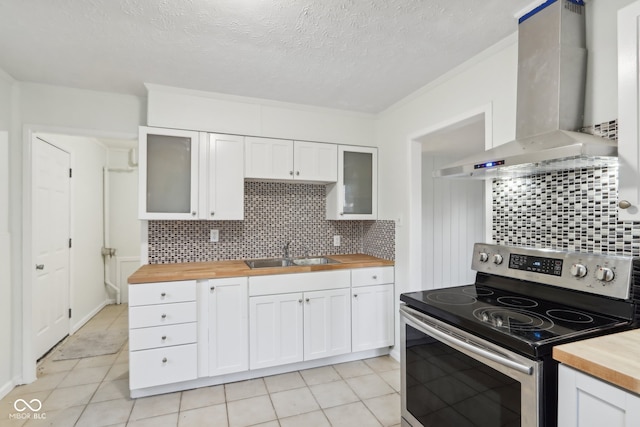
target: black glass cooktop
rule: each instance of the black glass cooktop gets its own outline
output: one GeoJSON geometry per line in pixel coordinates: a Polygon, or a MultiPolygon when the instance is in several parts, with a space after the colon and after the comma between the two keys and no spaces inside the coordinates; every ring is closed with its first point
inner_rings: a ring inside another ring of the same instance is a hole
{"type": "Polygon", "coordinates": [[[573,308],[569,306],[486,286],[469,285],[451,288],[407,293],[401,295],[401,299],[410,307],[486,339],[526,355],[538,357],[550,354],[553,345],[597,335],[613,328],[622,328],[630,322],[623,320],[573,308]]]}

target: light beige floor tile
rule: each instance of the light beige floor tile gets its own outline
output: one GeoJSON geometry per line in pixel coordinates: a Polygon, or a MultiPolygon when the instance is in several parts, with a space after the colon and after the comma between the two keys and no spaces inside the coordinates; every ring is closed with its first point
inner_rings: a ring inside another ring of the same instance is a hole
{"type": "Polygon", "coordinates": [[[205,387],[182,392],[182,397],[180,405],[180,410],[182,411],[225,403],[224,385],[217,385],[219,386],[205,387]]]}
{"type": "Polygon", "coordinates": [[[67,408],[80,405],[87,404],[98,387],[100,383],[95,383],[63,388],[58,388],[52,391],[48,398],[43,402],[43,406],[47,411],[67,408]]]}
{"type": "Polygon", "coordinates": [[[80,417],[76,425],[78,427],[95,427],[108,426],[119,423],[126,423],[132,409],[134,402],[130,400],[111,400],[103,402],[93,403],[88,405],[80,417]]]}
{"type": "Polygon", "coordinates": [[[66,427],[73,427],[86,407],[82,405],[81,406],[77,406],[54,411],[48,411],[44,413],[47,418],[36,420],[31,420],[26,423],[25,427],[43,426],[66,427]]]}
{"type": "Polygon", "coordinates": [[[349,385],[361,399],[367,399],[383,395],[390,394],[395,392],[378,374],[374,374],[350,378],[346,380],[349,385]]]}
{"type": "Polygon", "coordinates": [[[29,384],[19,386],[13,389],[7,396],[10,397],[24,395],[46,390],[52,390],[59,386],[69,373],[70,372],[59,372],[41,376],[35,381],[29,384]]]}
{"type": "Polygon", "coordinates": [[[25,425],[25,423],[29,420],[25,419],[9,419],[7,414],[7,416],[5,417],[1,417],[0,420],[0,427],[20,427],[25,425]]]}
{"type": "Polygon", "coordinates": [[[110,369],[104,379],[104,381],[111,381],[125,379],[129,379],[129,367],[128,363],[116,363],[110,367],[110,369]]]}
{"type": "Polygon", "coordinates": [[[56,361],[51,359],[47,359],[39,365],[37,369],[38,377],[41,377],[42,375],[63,372],[67,372],[71,370],[76,366],[80,359],[72,359],[56,361]]]}
{"type": "Polygon", "coordinates": [[[209,406],[180,412],[178,424],[179,427],[190,427],[213,426],[227,427],[228,423],[226,405],[224,404],[218,404],[220,405],[209,406]]]}
{"type": "Polygon", "coordinates": [[[117,399],[129,399],[130,397],[129,382],[127,378],[123,380],[107,381],[102,382],[91,400],[92,403],[117,399]]]}
{"type": "Polygon", "coordinates": [[[103,355],[91,357],[88,357],[80,359],[75,369],[81,368],[85,368],[107,366],[112,366],[118,356],[117,352],[113,354],[103,355]]]}
{"type": "Polygon", "coordinates": [[[298,427],[302,426],[307,427],[329,427],[331,426],[327,418],[322,411],[316,411],[289,417],[280,419],[280,427],[298,427]]]}
{"type": "Polygon", "coordinates": [[[270,398],[266,395],[228,402],[227,406],[229,423],[231,427],[243,427],[274,420],[277,418],[270,398]]]}
{"type": "Polygon", "coordinates": [[[127,350],[121,350],[116,360],[115,364],[128,364],[129,360],[129,351],[127,350]]]}
{"type": "Polygon", "coordinates": [[[181,392],[160,395],[136,399],[135,404],[131,413],[130,420],[135,420],[173,413],[175,412],[179,412],[180,406],[181,392]]]}
{"type": "Polygon", "coordinates": [[[299,388],[307,386],[306,385],[301,375],[297,372],[292,372],[279,375],[270,376],[264,378],[265,383],[269,393],[272,393],[289,390],[299,388]]]}
{"type": "Polygon", "coordinates": [[[357,402],[355,403],[329,408],[324,411],[332,426],[335,427],[351,427],[355,426],[362,427],[377,427],[381,425],[374,416],[365,406],[362,402],[357,402]]]}
{"type": "Polygon", "coordinates": [[[256,424],[250,427],[280,427],[281,425],[279,421],[278,420],[274,420],[268,422],[256,424]]]}
{"type": "Polygon", "coordinates": [[[265,395],[268,393],[263,379],[261,378],[256,379],[225,384],[225,393],[227,402],[256,396],[265,395]]]}
{"type": "Polygon", "coordinates": [[[334,365],[333,366],[340,375],[344,379],[360,376],[367,375],[374,373],[374,371],[370,368],[362,361],[355,361],[334,365]]]}
{"type": "Polygon", "coordinates": [[[101,367],[79,368],[77,367],[68,373],[64,379],[60,382],[59,387],[67,387],[85,384],[98,383],[103,380],[110,369],[110,366],[99,366],[101,367]]]}
{"type": "Polygon", "coordinates": [[[401,375],[399,370],[390,371],[382,372],[379,374],[382,379],[393,388],[396,392],[400,392],[401,384],[401,375]]]}
{"type": "Polygon", "coordinates": [[[312,385],[325,383],[342,379],[336,370],[331,366],[325,366],[323,367],[314,368],[300,371],[301,376],[303,377],[307,385],[312,385]]]}
{"type": "Polygon", "coordinates": [[[358,401],[359,399],[356,395],[343,379],[338,381],[310,386],[311,391],[322,408],[325,408],[342,405],[358,401]]]}
{"type": "Polygon", "coordinates": [[[176,427],[178,424],[179,413],[173,413],[156,417],[148,418],[132,421],[127,423],[127,427],[176,427]]]}
{"type": "Polygon", "coordinates": [[[10,425],[21,425],[28,421],[28,419],[21,419],[23,413],[31,414],[31,411],[25,406],[24,402],[18,400],[22,399],[34,408],[41,408],[35,413],[46,413],[43,403],[52,392],[52,390],[45,390],[43,391],[28,393],[23,395],[5,396],[0,402],[0,426],[2,422],[6,422],[10,425]]]}
{"type": "Polygon", "coordinates": [[[270,394],[271,400],[275,409],[278,418],[288,417],[316,410],[320,408],[309,388],[304,388],[289,390],[270,394]]]}
{"type": "Polygon", "coordinates": [[[392,394],[386,395],[364,400],[363,402],[374,415],[380,423],[381,423],[385,426],[392,426],[398,424],[401,418],[400,399],[400,395],[396,393],[392,394]]]}
{"type": "Polygon", "coordinates": [[[400,366],[399,362],[387,355],[369,359],[365,359],[364,361],[370,368],[379,373],[382,372],[394,370],[399,370],[400,366]]]}

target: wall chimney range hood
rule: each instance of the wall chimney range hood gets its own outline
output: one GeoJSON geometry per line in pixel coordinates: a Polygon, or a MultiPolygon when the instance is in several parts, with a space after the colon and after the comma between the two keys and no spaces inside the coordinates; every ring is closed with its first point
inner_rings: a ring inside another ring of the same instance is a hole
{"type": "Polygon", "coordinates": [[[584,4],[583,0],[549,0],[520,18],[518,32],[518,74],[516,128],[516,140],[461,160],[434,172],[433,177],[492,179],[522,176],[553,171],[599,166],[617,165],[617,142],[575,130],[583,127],[583,122],[587,56],[586,47],[584,4]]]}

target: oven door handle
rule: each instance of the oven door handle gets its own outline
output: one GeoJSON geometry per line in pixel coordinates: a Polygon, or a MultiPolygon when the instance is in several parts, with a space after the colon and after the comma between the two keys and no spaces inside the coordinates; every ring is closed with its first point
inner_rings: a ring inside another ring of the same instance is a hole
{"type": "Polygon", "coordinates": [[[445,342],[450,344],[455,345],[500,364],[516,370],[527,375],[531,375],[534,370],[531,366],[524,365],[508,358],[503,355],[499,354],[487,349],[459,339],[445,332],[439,330],[425,323],[420,319],[419,312],[407,307],[401,307],[402,314],[412,321],[412,323],[424,330],[423,332],[432,335],[445,342]]]}

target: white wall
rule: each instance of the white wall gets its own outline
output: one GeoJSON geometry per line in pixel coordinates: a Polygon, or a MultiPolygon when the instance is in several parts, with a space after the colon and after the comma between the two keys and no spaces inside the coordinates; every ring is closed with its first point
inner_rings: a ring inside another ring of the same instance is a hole
{"type": "Polygon", "coordinates": [[[472,252],[473,243],[485,241],[484,231],[485,227],[484,182],[475,180],[461,180],[433,179],[432,172],[457,159],[423,151],[422,158],[422,258],[423,262],[420,289],[442,288],[472,283],[476,274],[471,268],[472,252]]]}
{"type": "Polygon", "coordinates": [[[128,299],[128,285],[125,279],[139,267],[140,259],[140,222],[138,218],[138,169],[129,163],[129,148],[121,149],[109,148],[109,167],[118,170],[109,172],[109,246],[116,249],[116,257],[110,260],[110,281],[121,288],[121,302],[126,303],[128,299]]]}
{"type": "Polygon", "coordinates": [[[70,306],[72,310],[71,326],[72,332],[78,329],[106,304],[108,296],[103,281],[103,263],[101,252],[103,237],[103,204],[102,195],[103,169],[107,164],[107,148],[94,138],[52,134],[37,134],[45,140],[70,153],[73,174],[71,184],[71,237],[73,242],[71,250],[70,291],[70,306]]]}

